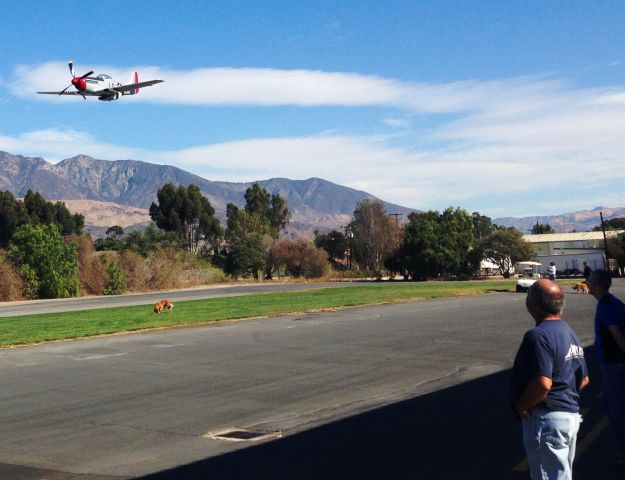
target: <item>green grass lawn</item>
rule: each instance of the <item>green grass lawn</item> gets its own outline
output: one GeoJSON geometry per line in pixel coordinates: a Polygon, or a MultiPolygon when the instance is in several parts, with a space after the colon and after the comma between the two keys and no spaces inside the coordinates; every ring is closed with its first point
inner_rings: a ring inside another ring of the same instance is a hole
{"type": "Polygon", "coordinates": [[[497,290],[515,290],[515,281],[502,281],[438,282],[416,283],[377,283],[366,285],[311,290],[295,292],[250,294],[241,296],[177,302],[173,312],[165,312],[157,315],[152,312],[152,305],[90,310],[75,312],[56,313],[0,318],[0,348],[51,341],[156,328],[162,328],[192,325],[225,320],[277,315],[363,305],[397,302],[409,300],[464,295],[474,295],[497,290]]]}

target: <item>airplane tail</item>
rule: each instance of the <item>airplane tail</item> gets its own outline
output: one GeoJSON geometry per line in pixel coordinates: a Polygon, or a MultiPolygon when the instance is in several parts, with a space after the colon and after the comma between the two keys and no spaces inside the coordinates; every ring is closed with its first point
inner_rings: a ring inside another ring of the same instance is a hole
{"type": "MultiPolygon", "coordinates": [[[[132,73],[131,78],[129,83],[132,84],[140,83],[139,82],[138,72],[136,71],[132,73]]],[[[130,89],[129,94],[132,95],[139,93],[139,89],[137,87],[136,89],[131,90],[130,89]]]]}

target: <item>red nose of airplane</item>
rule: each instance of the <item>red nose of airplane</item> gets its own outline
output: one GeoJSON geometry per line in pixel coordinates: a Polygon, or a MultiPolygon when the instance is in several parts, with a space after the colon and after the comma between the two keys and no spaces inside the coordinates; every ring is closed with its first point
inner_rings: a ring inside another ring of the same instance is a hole
{"type": "Polygon", "coordinates": [[[77,77],[72,79],[71,83],[79,90],[85,90],[86,88],[86,80],[81,77],[77,77]]]}

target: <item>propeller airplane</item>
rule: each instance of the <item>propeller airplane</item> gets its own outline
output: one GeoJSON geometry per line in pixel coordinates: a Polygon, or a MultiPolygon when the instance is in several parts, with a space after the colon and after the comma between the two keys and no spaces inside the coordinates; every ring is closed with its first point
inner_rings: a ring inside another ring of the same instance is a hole
{"type": "Polygon", "coordinates": [[[97,96],[99,100],[106,101],[111,101],[120,99],[123,95],[133,95],[139,93],[139,89],[145,87],[165,82],[159,79],[139,82],[138,76],[138,72],[133,72],[130,82],[126,84],[119,83],[106,74],[100,74],[94,77],[90,76],[95,72],[90,71],[83,75],[78,77],[75,75],[73,63],[70,59],[68,64],[72,79],[70,85],[61,91],[47,92],[36,92],[40,94],[75,95],[81,95],[86,101],[86,96],[97,96]],[[76,87],[76,91],[66,91],[72,86],[76,87]]]}

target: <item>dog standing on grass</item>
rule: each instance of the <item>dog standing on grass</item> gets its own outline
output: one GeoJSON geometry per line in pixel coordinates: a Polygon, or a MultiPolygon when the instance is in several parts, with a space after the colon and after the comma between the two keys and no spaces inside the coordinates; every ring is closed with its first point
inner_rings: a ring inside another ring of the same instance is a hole
{"type": "Polygon", "coordinates": [[[155,304],[154,309],[154,313],[161,313],[166,308],[169,312],[173,311],[174,305],[170,300],[162,300],[155,304]]]}

